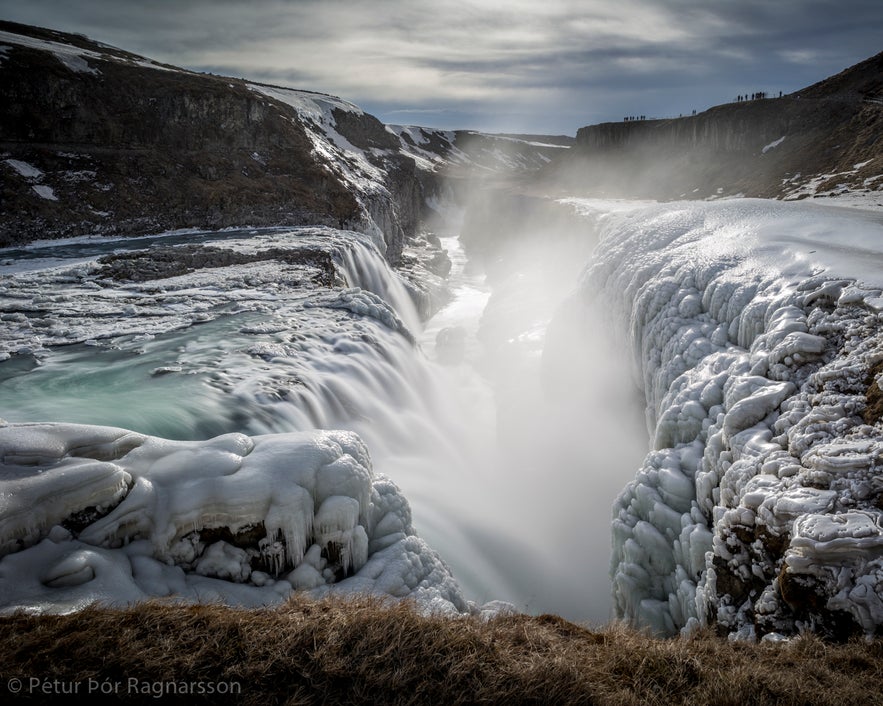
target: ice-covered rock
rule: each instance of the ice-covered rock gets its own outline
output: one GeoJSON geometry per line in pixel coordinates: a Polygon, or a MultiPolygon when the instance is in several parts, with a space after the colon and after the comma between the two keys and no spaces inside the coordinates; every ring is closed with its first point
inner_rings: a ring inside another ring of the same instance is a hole
{"type": "Polygon", "coordinates": [[[0,426],[0,610],[64,611],[95,602],[122,604],[155,596],[170,596],[189,601],[219,600],[230,604],[267,605],[280,601],[293,590],[368,592],[415,600],[424,610],[460,613],[471,610],[454,579],[438,555],[413,533],[409,504],[390,480],[373,473],[367,450],[357,434],[345,431],[315,431],[255,436],[228,434],[204,441],[174,441],[106,427],[44,423],[0,426]]]}
{"type": "Polygon", "coordinates": [[[623,341],[632,351],[635,376],[644,391],[653,450],[614,504],[612,577],[616,615],[666,635],[706,622],[734,635],[792,635],[805,628],[839,637],[861,631],[873,633],[883,630],[881,548],[883,429],[868,403],[883,337],[883,322],[875,303],[883,277],[879,269],[883,229],[875,219],[806,206],[742,200],[717,203],[666,204],[597,219],[604,238],[582,284],[586,297],[606,296],[623,341]]]}

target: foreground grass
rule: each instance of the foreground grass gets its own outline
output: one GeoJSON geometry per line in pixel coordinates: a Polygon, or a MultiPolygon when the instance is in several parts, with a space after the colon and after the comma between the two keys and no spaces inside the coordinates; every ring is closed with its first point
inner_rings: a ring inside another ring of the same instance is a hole
{"type": "Polygon", "coordinates": [[[69,693],[96,700],[109,696],[131,702],[244,703],[248,704],[377,703],[413,704],[522,703],[566,704],[854,704],[879,702],[883,697],[883,642],[830,645],[810,636],[785,645],[731,643],[706,633],[689,639],[656,640],[616,625],[592,632],[555,616],[510,616],[489,621],[420,616],[406,604],[389,606],[370,599],[311,601],[297,597],[281,609],[257,611],[210,606],[174,606],[151,604],[122,611],[92,608],[67,616],[13,616],[0,619],[0,698],[8,704],[10,695],[36,703],[52,702],[69,693]]]}

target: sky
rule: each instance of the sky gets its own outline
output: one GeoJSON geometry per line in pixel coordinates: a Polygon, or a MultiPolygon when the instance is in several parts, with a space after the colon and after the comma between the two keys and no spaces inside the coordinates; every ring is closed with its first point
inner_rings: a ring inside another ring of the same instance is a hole
{"type": "Polygon", "coordinates": [[[672,117],[733,100],[736,95],[759,91],[791,93],[883,51],[883,5],[877,0],[553,0],[231,0],[0,0],[0,18],[80,34],[157,60],[191,69],[334,94],[356,103],[385,122],[452,129],[573,135],[582,125],[621,120],[626,116],[672,117]]]}

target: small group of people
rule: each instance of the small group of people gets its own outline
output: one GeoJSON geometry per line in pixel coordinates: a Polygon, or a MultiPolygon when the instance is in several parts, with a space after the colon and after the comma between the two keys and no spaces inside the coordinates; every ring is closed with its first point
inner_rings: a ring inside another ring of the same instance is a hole
{"type": "MultiPolygon", "coordinates": [[[[643,121],[647,120],[647,116],[643,115],[637,116],[627,116],[623,118],[623,122],[643,121]]],[[[695,109],[692,111],[692,115],[696,115],[697,111],[695,109]]],[[[685,116],[681,113],[678,117],[681,118],[685,116]]],[[[651,118],[651,120],[658,120],[661,118],[651,118]]]]}
{"type": "MultiPolygon", "coordinates": [[[[740,95],[737,96],[736,102],[743,102],[751,100],[756,100],[765,99],[769,97],[766,91],[761,91],[750,94],[740,95]]],[[[783,95],[782,91],[779,91],[779,97],[780,99],[783,95]]]]}

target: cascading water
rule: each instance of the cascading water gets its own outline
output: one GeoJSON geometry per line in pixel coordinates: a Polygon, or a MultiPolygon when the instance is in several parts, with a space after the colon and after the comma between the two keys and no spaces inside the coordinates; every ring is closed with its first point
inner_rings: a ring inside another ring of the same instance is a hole
{"type": "Polygon", "coordinates": [[[314,429],[345,429],[357,432],[371,453],[374,469],[392,477],[412,504],[417,532],[446,559],[471,599],[507,599],[521,608],[602,622],[610,616],[607,576],[609,504],[638,461],[617,449],[635,431],[609,407],[624,397],[619,389],[608,399],[588,392],[602,380],[577,380],[598,342],[586,341],[567,295],[576,281],[522,265],[491,293],[482,276],[472,272],[456,237],[443,240],[454,264],[450,280],[452,300],[422,328],[404,284],[364,236],[325,229],[300,229],[293,232],[226,236],[220,244],[240,259],[220,270],[199,270],[170,279],[110,285],[94,265],[81,263],[9,276],[2,301],[4,349],[17,354],[0,364],[0,416],[10,421],[53,420],[112,425],[177,439],[202,439],[229,431],[256,434],[314,429]],[[286,247],[330,252],[344,281],[332,287],[310,284],[315,269],[277,260],[286,247]],[[554,338],[554,350],[543,351],[546,338],[554,338]],[[550,326],[556,307],[569,301],[550,326]],[[564,392],[549,396],[549,386],[564,392]]]}

